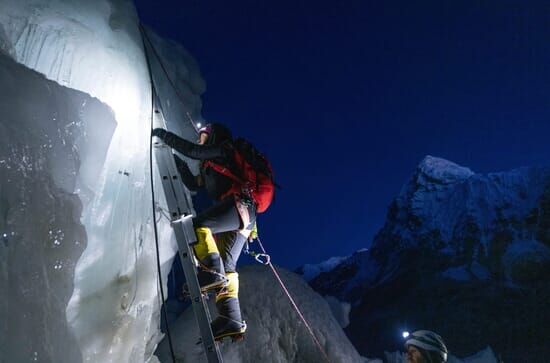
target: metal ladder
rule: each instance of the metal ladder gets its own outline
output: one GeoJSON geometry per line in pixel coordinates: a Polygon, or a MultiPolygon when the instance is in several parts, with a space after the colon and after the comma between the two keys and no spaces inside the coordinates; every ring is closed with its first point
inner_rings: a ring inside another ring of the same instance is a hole
{"type": "MultiPolygon", "coordinates": [[[[201,335],[201,340],[208,363],[222,363],[222,357],[211,330],[211,316],[204,296],[200,290],[195,263],[194,254],[191,245],[197,241],[192,222],[192,216],[193,210],[191,197],[183,183],[177,170],[173,155],[172,149],[161,142],[153,140],[153,151],[160,175],[170,217],[172,227],[175,233],[179,251],[179,255],[185,276],[189,292],[192,302],[192,306],[201,335]]],[[[154,126],[166,128],[166,124],[156,91],[153,86],[154,100],[154,126]]]]}

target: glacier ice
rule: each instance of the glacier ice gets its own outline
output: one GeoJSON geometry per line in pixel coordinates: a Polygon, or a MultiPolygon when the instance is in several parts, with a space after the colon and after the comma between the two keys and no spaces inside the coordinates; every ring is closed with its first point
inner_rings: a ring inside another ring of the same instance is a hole
{"type": "MultiPolygon", "coordinates": [[[[298,274],[307,271],[325,271],[314,277],[310,281],[306,279],[313,288],[324,296],[331,296],[341,302],[339,303],[347,302],[354,306],[358,304],[362,299],[364,290],[369,287],[376,277],[379,269],[379,265],[371,255],[369,249],[362,249],[357,251],[350,256],[336,259],[332,258],[317,265],[306,265],[308,268],[298,268],[298,274]],[[340,261],[334,265],[335,261],[340,261]]],[[[336,316],[341,316],[340,308],[333,310],[336,316]]],[[[340,305],[343,310],[348,308],[344,305],[340,305]]],[[[341,322],[349,322],[349,320],[345,319],[341,322]]]]}
{"type": "MultiPolygon", "coordinates": [[[[224,343],[221,348],[224,360],[231,363],[266,362],[325,362],[323,357],[287,299],[277,281],[267,266],[243,266],[239,271],[241,284],[240,295],[243,318],[247,323],[248,327],[245,340],[236,344],[224,343]]],[[[362,362],[363,358],[356,351],[331,313],[327,302],[310,288],[305,281],[293,273],[277,268],[285,284],[311,326],[321,344],[332,362],[362,362]]],[[[205,362],[200,346],[196,345],[199,335],[192,313],[189,309],[171,326],[172,340],[176,342],[175,351],[177,359],[188,362],[205,362]]],[[[158,355],[161,361],[169,361],[168,349],[166,339],[159,347],[158,355]]]]}
{"type": "Polygon", "coordinates": [[[0,284],[3,297],[0,301],[0,319],[2,320],[0,362],[46,361],[77,362],[82,358],[66,318],[65,310],[73,291],[73,276],[78,259],[86,247],[87,237],[85,228],[80,219],[83,203],[74,191],[79,178],[91,180],[98,178],[116,122],[110,109],[86,94],[63,87],[16,63],[4,55],[0,55],[0,82],[11,87],[0,87],[0,108],[2,115],[0,126],[0,212],[0,230],[4,232],[4,244],[0,246],[0,284]],[[85,174],[78,175],[80,165],[88,162],[89,167],[85,174]]]}
{"type": "MultiPolygon", "coordinates": [[[[149,163],[149,141],[151,106],[151,88],[134,4],[127,0],[70,1],[52,0],[0,0],[0,50],[2,61],[2,96],[1,146],[0,165],[2,176],[0,193],[2,214],[0,221],[1,288],[14,294],[0,302],[0,329],[2,361],[6,361],[99,362],[137,362],[149,360],[161,336],[159,329],[159,303],[155,248],[153,239],[149,163]]],[[[155,84],[166,103],[164,112],[172,112],[170,128],[191,139],[195,137],[191,119],[200,120],[200,95],[205,89],[196,64],[183,49],[150,33],[184,99],[181,103],[167,92],[166,78],[156,77],[155,84]]],[[[168,221],[159,216],[162,272],[166,280],[176,248],[168,221]]]]}
{"type": "MultiPolygon", "coordinates": [[[[151,92],[137,16],[131,0],[24,1],[0,0],[0,79],[3,85],[0,107],[2,111],[0,157],[2,176],[0,183],[0,259],[0,289],[12,293],[0,302],[0,343],[0,361],[87,362],[158,362],[153,353],[162,336],[160,332],[160,307],[155,247],[152,231],[152,212],[148,161],[151,106],[151,92]]],[[[316,360],[319,355],[289,307],[280,308],[281,294],[272,288],[264,295],[254,295],[258,290],[250,286],[275,285],[264,274],[251,268],[251,275],[244,271],[242,285],[244,313],[250,320],[249,345],[225,349],[226,360],[256,361],[270,351],[281,360],[316,360]]],[[[161,67],[154,54],[151,60],[153,79],[169,128],[190,140],[196,136],[194,123],[202,121],[200,95],[206,90],[197,65],[183,47],[146,31],[165,66],[161,67]]],[[[335,362],[358,362],[362,360],[330,313],[329,304],[291,274],[282,273],[316,330],[320,332],[319,339],[335,362]]],[[[169,221],[159,213],[160,257],[164,283],[168,274],[176,248],[169,221]]],[[[185,326],[179,325],[178,353],[195,355],[194,340],[199,336],[189,309],[183,319],[185,326]]],[[[166,207],[160,191],[156,189],[160,209],[166,207]]],[[[161,184],[155,172],[155,186],[161,184]]]]}

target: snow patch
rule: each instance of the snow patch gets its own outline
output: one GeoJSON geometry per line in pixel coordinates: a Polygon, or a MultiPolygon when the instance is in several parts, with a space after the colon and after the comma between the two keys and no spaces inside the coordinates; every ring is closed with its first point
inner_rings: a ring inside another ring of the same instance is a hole
{"type": "MultiPolygon", "coordinates": [[[[488,346],[483,350],[471,356],[462,359],[462,361],[457,360],[457,363],[499,363],[499,361],[492,349],[488,346]]],[[[448,363],[452,363],[451,361],[448,363]]]]}
{"type": "Polygon", "coordinates": [[[435,157],[428,155],[423,159],[418,168],[421,173],[433,180],[441,183],[448,184],[467,179],[475,173],[470,169],[444,159],[435,157]]]}
{"type": "Polygon", "coordinates": [[[349,255],[344,257],[332,257],[325,261],[318,264],[306,264],[302,267],[300,272],[305,280],[309,282],[322,273],[330,271],[333,269],[345,260],[349,258],[349,255]]]}
{"type": "MultiPolygon", "coordinates": [[[[235,363],[244,362],[322,362],[324,358],[303,325],[269,269],[263,266],[244,266],[239,272],[241,282],[240,291],[241,308],[248,327],[245,340],[237,344],[226,343],[221,346],[224,361],[235,363]]],[[[277,268],[283,280],[332,362],[344,363],[345,362],[354,363],[363,361],[331,313],[326,301],[316,293],[296,274],[277,268]]],[[[171,327],[172,338],[175,344],[175,353],[178,360],[189,362],[206,362],[202,347],[195,344],[199,336],[198,330],[192,310],[189,308],[171,327]]],[[[164,340],[156,353],[161,362],[170,362],[167,340],[164,340]]],[[[213,318],[216,313],[212,310],[213,318]]]]}
{"type": "Polygon", "coordinates": [[[342,328],[346,328],[350,324],[349,315],[351,310],[351,306],[349,303],[340,301],[336,298],[332,296],[324,296],[325,299],[329,305],[330,308],[333,315],[338,322],[342,328]]]}

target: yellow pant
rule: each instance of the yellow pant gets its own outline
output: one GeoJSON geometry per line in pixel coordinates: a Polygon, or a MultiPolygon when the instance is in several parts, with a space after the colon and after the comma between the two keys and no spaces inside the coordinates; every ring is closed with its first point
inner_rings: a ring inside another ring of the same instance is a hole
{"type": "MultiPolygon", "coordinates": [[[[219,250],[213,235],[210,229],[206,227],[199,227],[195,230],[197,237],[197,242],[193,247],[196,256],[199,261],[203,260],[209,255],[214,253],[219,254],[219,250]]],[[[239,284],[238,272],[230,272],[225,275],[229,281],[228,285],[216,297],[216,301],[218,301],[232,297],[238,298],[239,284]]]]}
{"type": "Polygon", "coordinates": [[[203,260],[205,258],[209,255],[215,253],[219,254],[219,251],[212,233],[210,229],[206,227],[199,227],[195,229],[197,239],[197,243],[193,247],[196,256],[199,261],[203,260]]]}

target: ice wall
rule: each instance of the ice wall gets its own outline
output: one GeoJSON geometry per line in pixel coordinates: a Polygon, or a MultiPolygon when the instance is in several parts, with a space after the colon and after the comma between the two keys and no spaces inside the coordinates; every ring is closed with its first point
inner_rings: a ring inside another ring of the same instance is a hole
{"type": "Polygon", "coordinates": [[[67,323],[65,309],[73,291],[73,277],[76,264],[86,245],[87,238],[85,229],[81,222],[82,202],[74,192],[80,164],[88,161],[91,165],[85,178],[97,178],[101,171],[101,159],[105,157],[110,138],[116,126],[113,114],[107,106],[83,93],[63,87],[20,65],[0,53],[0,112],[2,116],[0,126],[0,231],[3,241],[0,245],[0,290],[2,294],[0,301],[0,317],[2,329],[0,333],[0,362],[26,362],[39,361],[80,362],[80,351],[67,323]],[[90,129],[91,124],[99,127],[90,129]]]}
{"type": "MultiPolygon", "coordinates": [[[[31,79],[11,95],[13,87],[1,87],[10,97],[2,98],[1,113],[13,112],[13,118],[1,118],[3,167],[9,166],[20,174],[2,173],[0,233],[16,233],[1,247],[3,292],[13,289],[14,297],[0,303],[1,322],[11,315],[8,325],[1,325],[1,351],[7,362],[15,361],[6,347],[15,328],[21,337],[30,337],[43,323],[45,333],[36,338],[37,362],[143,362],[150,358],[159,339],[159,305],[149,174],[149,143],[151,104],[150,82],[133,2],[125,0],[72,1],[50,0],[0,0],[0,50],[17,62],[41,73],[50,81],[31,79]],[[22,311],[34,311],[28,325],[23,324],[22,311]],[[35,271],[39,271],[36,285],[28,285],[35,271]],[[99,117],[86,110],[91,107],[101,110],[99,117]],[[37,131],[49,127],[46,139],[37,131]],[[65,135],[66,128],[75,134],[73,139],[65,135]],[[78,135],[88,135],[87,139],[79,144],[78,135]],[[49,144],[55,145],[50,149],[33,149],[49,144]],[[27,94],[33,97],[34,103],[27,102],[27,94]],[[59,335],[53,321],[60,326],[59,335]]],[[[171,94],[166,94],[166,79],[156,76],[156,82],[172,116],[170,127],[189,138],[195,138],[189,119],[200,119],[200,94],[205,89],[196,64],[181,48],[167,42],[159,42],[158,47],[184,100],[182,104],[171,94]]],[[[165,281],[176,248],[166,219],[159,217],[161,236],[161,259],[165,281]]],[[[9,77],[14,71],[7,67],[2,76],[9,77]]],[[[9,83],[17,86],[20,79],[11,77],[9,83]]],[[[23,356],[22,361],[34,360],[34,356],[23,356]]]]}

